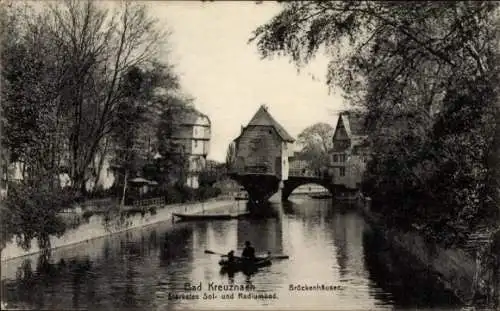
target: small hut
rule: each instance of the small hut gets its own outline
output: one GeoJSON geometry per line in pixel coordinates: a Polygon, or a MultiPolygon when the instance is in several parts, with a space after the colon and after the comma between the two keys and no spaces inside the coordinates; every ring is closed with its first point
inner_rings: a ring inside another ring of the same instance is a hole
{"type": "Polygon", "coordinates": [[[149,192],[151,188],[158,184],[156,183],[158,182],[148,180],[141,177],[137,177],[135,178],[130,180],[129,182],[131,189],[135,192],[140,196],[142,196],[149,192]]]}

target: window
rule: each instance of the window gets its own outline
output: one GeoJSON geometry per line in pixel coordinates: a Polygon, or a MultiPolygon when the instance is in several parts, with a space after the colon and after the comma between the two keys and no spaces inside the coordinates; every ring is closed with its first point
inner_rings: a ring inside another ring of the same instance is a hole
{"type": "Polygon", "coordinates": [[[198,144],[198,142],[196,139],[194,142],[194,148],[197,148],[198,144]]]}
{"type": "Polygon", "coordinates": [[[339,174],[341,177],[345,176],[346,171],[345,173],[345,167],[341,167],[339,170],[339,174]]]}
{"type": "Polygon", "coordinates": [[[338,155],[334,154],[336,155],[333,155],[333,162],[337,162],[338,160],[338,155]]]}

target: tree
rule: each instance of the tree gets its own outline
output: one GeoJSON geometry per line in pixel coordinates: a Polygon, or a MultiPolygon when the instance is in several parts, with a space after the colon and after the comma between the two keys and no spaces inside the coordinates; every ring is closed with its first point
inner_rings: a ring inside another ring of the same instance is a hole
{"type": "Polygon", "coordinates": [[[440,211],[440,223],[454,221],[457,217],[464,217],[459,223],[470,217],[483,219],[498,212],[499,165],[498,160],[500,134],[498,124],[500,113],[498,94],[498,39],[499,32],[498,3],[485,1],[470,2],[390,1],[299,1],[283,3],[283,10],[268,23],[256,29],[250,41],[256,41],[258,49],[264,57],[283,54],[289,55],[300,66],[308,62],[324,47],[332,58],[328,71],[328,83],[342,88],[351,104],[365,108],[373,156],[367,168],[373,194],[390,206],[385,215],[407,215],[406,220],[432,222],[432,213],[440,211]],[[442,139],[435,136],[431,130],[443,113],[453,122],[461,113],[449,113],[455,101],[468,105],[462,112],[479,107],[479,113],[467,121],[476,125],[466,127],[481,135],[484,144],[475,144],[468,133],[454,132],[445,145],[438,144],[442,139]],[[473,161],[464,166],[449,188],[439,188],[447,197],[446,202],[438,199],[438,190],[430,188],[426,183],[446,176],[443,168],[451,158],[459,159],[460,153],[458,148],[443,152],[454,145],[460,146],[473,161]],[[476,180],[481,186],[463,183],[465,177],[484,170],[476,180]],[[470,194],[458,203],[450,198],[458,191],[470,194]],[[481,200],[479,204],[470,204],[473,197],[480,194],[489,199],[481,200]],[[454,96],[459,89],[462,98],[454,96]]]}
{"type": "Polygon", "coordinates": [[[2,242],[9,241],[11,236],[16,236],[23,247],[28,248],[32,238],[36,238],[42,250],[50,248],[49,235],[62,234],[65,228],[58,213],[73,202],[74,193],[59,188],[59,175],[65,171],[71,176],[73,189],[84,191],[91,162],[100,162],[107,152],[109,140],[122,125],[124,145],[129,146],[138,122],[116,122],[121,118],[131,121],[135,111],[149,118],[157,108],[157,100],[151,100],[160,87],[169,90],[179,85],[168,64],[159,64],[155,58],[162,45],[165,34],[156,28],[156,22],[149,17],[144,6],[124,2],[113,14],[95,1],[67,1],[59,3],[47,4],[35,9],[19,3],[0,3],[0,28],[2,40],[1,64],[2,104],[1,127],[2,169],[7,169],[12,162],[23,163],[23,177],[19,184],[11,183],[8,195],[2,206],[1,215],[8,229],[2,242]],[[142,86],[138,87],[132,85],[137,81],[131,76],[134,71],[141,77],[142,86]],[[95,161],[97,152],[100,148],[100,161],[95,161]]]}
{"type": "Polygon", "coordinates": [[[113,122],[119,112],[119,107],[125,102],[128,95],[120,85],[126,80],[126,76],[133,67],[143,65],[154,58],[166,34],[156,29],[156,22],[149,17],[144,6],[132,4],[128,1],[115,13],[111,14],[93,1],[66,1],[63,5],[58,4],[51,7],[53,40],[60,46],[59,51],[64,57],[66,72],[61,99],[66,105],[67,117],[71,123],[68,140],[70,148],[70,174],[75,188],[85,191],[86,172],[102,139],[113,130],[113,122]]]}
{"type": "Polygon", "coordinates": [[[310,164],[312,169],[319,170],[326,166],[329,160],[328,156],[332,146],[333,130],[332,126],[326,123],[318,123],[304,129],[298,136],[298,143],[302,148],[297,154],[297,158],[308,161],[310,164]]]}
{"type": "Polygon", "coordinates": [[[179,134],[182,129],[182,120],[184,111],[189,110],[192,104],[190,100],[180,97],[169,97],[164,99],[164,103],[165,111],[161,114],[160,121],[157,131],[158,151],[161,157],[157,161],[157,165],[159,173],[160,182],[167,183],[175,182],[180,185],[184,185],[187,177],[187,158],[186,149],[189,147],[185,145],[186,142],[179,138],[179,134]]]}
{"type": "Polygon", "coordinates": [[[207,160],[205,168],[200,172],[199,177],[199,182],[200,186],[206,186],[211,187],[218,181],[222,180],[226,176],[227,172],[227,168],[226,163],[220,163],[216,161],[212,160],[207,160]]]}
{"type": "Polygon", "coordinates": [[[150,140],[154,134],[153,129],[159,125],[158,116],[159,112],[156,103],[156,98],[155,90],[159,88],[166,89],[176,89],[178,86],[176,78],[173,73],[164,68],[163,72],[158,72],[158,68],[163,68],[159,64],[155,69],[143,70],[138,67],[133,67],[129,69],[122,83],[121,87],[126,97],[124,101],[118,108],[115,123],[112,134],[115,148],[115,161],[121,168],[121,174],[120,178],[123,190],[122,201],[124,201],[128,176],[139,174],[149,159],[151,151],[150,140]]]}
{"type": "Polygon", "coordinates": [[[20,7],[3,7],[3,22],[9,21],[2,28],[6,38],[12,38],[3,46],[2,61],[3,65],[2,78],[3,86],[2,91],[4,115],[4,134],[2,138],[4,145],[9,151],[9,157],[8,162],[22,162],[27,168],[24,172],[24,181],[34,184],[38,183],[53,187],[58,172],[61,150],[63,148],[64,122],[61,118],[63,108],[58,102],[58,92],[60,82],[63,78],[63,70],[56,65],[62,61],[57,53],[52,52],[57,49],[57,43],[50,39],[50,29],[44,21],[48,18],[47,12],[34,15],[27,6],[25,12],[20,7]]]}

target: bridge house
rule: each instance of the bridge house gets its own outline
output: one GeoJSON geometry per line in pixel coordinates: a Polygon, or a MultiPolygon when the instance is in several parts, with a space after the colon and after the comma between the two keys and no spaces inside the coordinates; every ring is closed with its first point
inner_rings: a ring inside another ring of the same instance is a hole
{"type": "Polygon", "coordinates": [[[290,194],[301,185],[314,184],[322,186],[332,193],[344,190],[344,185],[335,186],[332,182],[332,176],[325,171],[321,172],[312,172],[307,161],[293,160],[294,150],[294,139],[286,131],[270,114],[266,106],[261,106],[247,126],[243,127],[240,134],[234,141],[234,154],[231,158],[232,167],[229,175],[247,191],[250,201],[254,203],[259,203],[271,200],[287,200],[290,194]]]}
{"type": "Polygon", "coordinates": [[[349,189],[359,189],[363,174],[366,168],[366,164],[369,153],[367,138],[367,134],[364,128],[364,119],[362,113],[351,111],[344,111],[340,113],[333,137],[333,146],[330,155],[330,169],[334,177],[334,184],[343,185],[349,189]]]}
{"type": "Polygon", "coordinates": [[[237,173],[249,173],[274,175],[283,181],[288,179],[289,165],[289,157],[293,156],[293,144],[295,140],[270,114],[266,106],[262,105],[245,128],[243,127],[240,134],[235,140],[236,149],[237,151],[233,170],[237,173]]]}

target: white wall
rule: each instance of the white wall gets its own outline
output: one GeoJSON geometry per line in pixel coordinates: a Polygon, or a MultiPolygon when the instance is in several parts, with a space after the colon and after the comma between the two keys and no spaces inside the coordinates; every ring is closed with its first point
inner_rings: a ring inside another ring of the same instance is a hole
{"type": "MultiPolygon", "coordinates": [[[[115,178],[114,174],[110,170],[110,160],[108,156],[103,162],[103,166],[100,173],[99,184],[105,189],[109,189],[113,185],[115,178]]],[[[11,176],[9,176],[9,180],[23,180],[22,173],[23,163],[19,162],[15,162],[10,164],[10,170],[11,176]]],[[[68,173],[61,173],[59,177],[61,187],[67,187],[71,185],[71,180],[68,173]]],[[[90,179],[86,184],[86,188],[89,190],[93,189],[96,180],[90,179]]]]}
{"type": "Polygon", "coordinates": [[[209,142],[204,140],[194,139],[192,139],[191,142],[191,154],[196,155],[205,155],[206,146],[209,142]]]}
{"type": "Polygon", "coordinates": [[[23,178],[22,173],[23,165],[24,167],[23,163],[19,162],[14,162],[9,165],[9,173],[11,174],[9,177],[10,180],[22,180],[23,178]]]}
{"type": "Polygon", "coordinates": [[[289,174],[289,159],[288,159],[290,152],[289,148],[288,143],[284,142],[282,142],[281,162],[282,169],[281,170],[282,173],[281,180],[288,180],[289,174]]]}
{"type": "Polygon", "coordinates": [[[293,157],[296,149],[297,147],[295,143],[289,143],[291,142],[287,143],[288,158],[289,157],[293,157]]]}
{"type": "MultiPolygon", "coordinates": [[[[103,162],[103,166],[100,173],[97,186],[101,186],[104,190],[110,189],[113,184],[115,180],[115,177],[110,168],[110,158],[109,156],[105,158],[103,162]]],[[[95,182],[96,182],[92,177],[88,182],[87,180],[86,186],[87,190],[92,190],[95,186],[95,182]]]]}
{"type": "Polygon", "coordinates": [[[346,162],[342,163],[338,163],[338,166],[344,165],[345,171],[345,175],[343,176],[340,175],[340,167],[333,167],[334,179],[334,184],[340,184],[344,185],[349,188],[356,188],[357,184],[361,183],[363,174],[366,168],[366,163],[364,163],[361,156],[356,155],[347,156],[346,162]]]}
{"type": "MultiPolygon", "coordinates": [[[[206,125],[201,124],[199,125],[194,125],[193,128],[193,132],[192,136],[193,138],[204,139],[209,139],[210,137],[210,128],[206,125]]],[[[200,119],[197,120],[201,121],[200,119]]]]}
{"type": "Polygon", "coordinates": [[[210,123],[207,117],[201,116],[197,118],[196,123],[192,128],[192,136],[193,140],[191,142],[191,153],[198,155],[207,155],[209,151],[210,137],[210,123]]]}
{"type": "Polygon", "coordinates": [[[205,169],[206,165],[206,161],[204,157],[200,155],[191,155],[189,158],[189,171],[193,172],[194,171],[199,171],[205,169]]]}
{"type": "Polygon", "coordinates": [[[188,177],[186,183],[187,186],[195,189],[199,188],[199,179],[198,175],[192,175],[188,177]]]}

